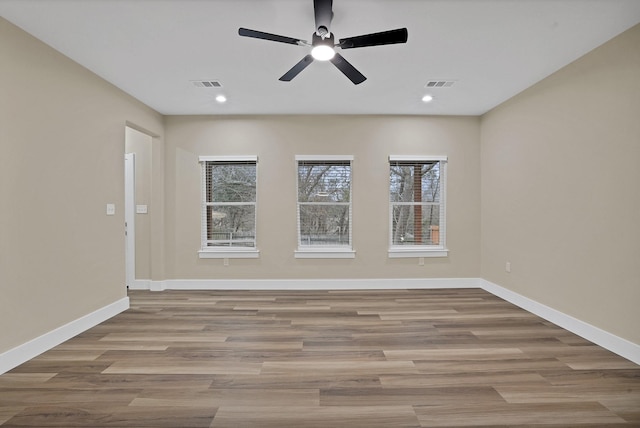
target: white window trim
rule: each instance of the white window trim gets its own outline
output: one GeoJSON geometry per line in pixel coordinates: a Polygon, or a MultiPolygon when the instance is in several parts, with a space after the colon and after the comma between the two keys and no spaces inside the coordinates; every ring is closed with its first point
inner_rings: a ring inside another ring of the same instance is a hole
{"type": "Polygon", "coordinates": [[[324,248],[312,248],[297,249],[294,253],[295,258],[305,259],[314,258],[318,259],[322,258],[345,259],[350,259],[355,258],[356,250],[348,249],[343,250],[336,247],[324,248]]]}
{"type": "Polygon", "coordinates": [[[416,246],[411,247],[392,245],[393,240],[392,207],[389,194],[389,241],[388,258],[413,258],[448,257],[449,250],[446,246],[447,235],[446,222],[446,213],[447,205],[446,201],[447,175],[447,169],[448,157],[439,155],[434,156],[418,155],[389,155],[389,162],[400,161],[439,161],[444,167],[441,171],[440,180],[443,185],[441,189],[440,202],[442,209],[440,220],[440,228],[445,231],[444,236],[444,242],[442,245],[416,246]]]}
{"type": "Polygon", "coordinates": [[[211,249],[203,249],[198,251],[199,259],[213,259],[236,258],[259,258],[259,250],[255,249],[247,248],[241,248],[235,249],[227,248],[223,250],[211,249]]]}
{"type": "Polygon", "coordinates": [[[295,155],[296,165],[297,169],[297,161],[349,161],[353,162],[355,156],[351,155],[295,155]]]}
{"type": "Polygon", "coordinates": [[[353,177],[353,167],[354,155],[295,155],[296,181],[296,209],[297,235],[298,247],[294,252],[294,258],[305,259],[342,259],[355,258],[355,250],[353,250],[352,221],[352,214],[353,210],[352,199],[352,185],[353,181],[351,181],[349,202],[349,246],[302,246],[300,240],[300,214],[299,210],[300,204],[298,200],[298,161],[316,161],[320,162],[325,161],[329,162],[334,161],[349,161],[351,165],[351,180],[353,177]]]}
{"type": "Polygon", "coordinates": [[[447,257],[449,250],[445,248],[417,247],[419,248],[407,250],[395,247],[391,247],[388,251],[388,258],[426,258],[447,257]]]}
{"type": "Polygon", "coordinates": [[[214,162],[254,162],[258,163],[258,157],[254,155],[248,155],[246,156],[199,156],[199,162],[213,161],[214,162]]]}
{"type": "MultiPolygon", "coordinates": [[[[238,247],[234,248],[224,247],[217,248],[213,247],[205,247],[205,239],[203,229],[205,226],[201,223],[201,247],[198,251],[198,257],[201,259],[226,259],[233,258],[237,259],[244,258],[259,258],[260,252],[257,247],[257,221],[258,203],[257,198],[258,192],[257,171],[258,157],[254,155],[244,155],[240,156],[199,156],[199,162],[202,166],[206,162],[256,162],[256,199],[255,206],[256,218],[255,222],[256,234],[256,247],[238,247]]],[[[201,173],[202,186],[201,193],[201,205],[206,199],[206,177],[201,173]]]]}
{"type": "Polygon", "coordinates": [[[447,162],[449,157],[438,155],[432,156],[422,155],[389,155],[389,162],[398,161],[436,161],[447,162]]]}

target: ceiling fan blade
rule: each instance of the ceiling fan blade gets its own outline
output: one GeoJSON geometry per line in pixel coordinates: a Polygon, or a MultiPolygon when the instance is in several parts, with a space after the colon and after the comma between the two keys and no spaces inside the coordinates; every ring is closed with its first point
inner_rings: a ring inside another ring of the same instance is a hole
{"type": "Polygon", "coordinates": [[[402,43],[406,43],[408,39],[408,32],[406,28],[401,28],[382,32],[346,38],[344,39],[339,39],[339,46],[343,49],[347,49],[381,45],[402,43]]]}
{"type": "Polygon", "coordinates": [[[310,54],[307,55],[293,67],[282,76],[279,80],[282,81],[290,81],[294,78],[310,64],[313,62],[313,58],[310,54]]]}
{"type": "MultiPolygon", "coordinates": [[[[315,23],[317,31],[321,27],[325,27],[330,32],[330,27],[333,16],[332,6],[333,0],[314,0],[315,23]]],[[[324,33],[319,35],[324,36],[324,33]]]]}
{"type": "Polygon", "coordinates": [[[304,41],[294,38],[274,34],[243,28],[239,28],[238,34],[241,36],[260,39],[278,42],[297,45],[304,44],[304,41]]]}
{"type": "Polygon", "coordinates": [[[365,81],[366,77],[360,73],[360,72],[338,53],[335,53],[334,57],[330,61],[346,76],[356,85],[361,83],[365,81]]]}

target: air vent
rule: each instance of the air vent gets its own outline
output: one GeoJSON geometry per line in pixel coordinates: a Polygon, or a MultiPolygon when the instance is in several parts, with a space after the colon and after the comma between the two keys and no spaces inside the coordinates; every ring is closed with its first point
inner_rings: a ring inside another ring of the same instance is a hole
{"type": "Polygon", "coordinates": [[[196,81],[191,81],[193,85],[199,88],[220,88],[223,86],[222,85],[219,81],[215,80],[198,80],[196,81]]]}
{"type": "Polygon", "coordinates": [[[426,83],[425,87],[428,88],[447,88],[452,86],[456,82],[453,80],[430,80],[426,83]]]}

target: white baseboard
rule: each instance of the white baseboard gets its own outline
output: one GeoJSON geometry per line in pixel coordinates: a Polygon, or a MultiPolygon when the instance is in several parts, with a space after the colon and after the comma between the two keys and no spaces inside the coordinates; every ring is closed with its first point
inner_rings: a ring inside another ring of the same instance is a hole
{"type": "Polygon", "coordinates": [[[128,288],[132,290],[150,290],[152,281],[147,279],[135,279],[129,286],[128,288]]]}
{"type": "Polygon", "coordinates": [[[401,278],[399,279],[278,279],[216,280],[179,280],[149,281],[145,284],[140,283],[141,288],[134,288],[154,291],[173,290],[354,290],[377,289],[426,289],[449,288],[480,288],[479,278],[401,278]]]}
{"type": "Polygon", "coordinates": [[[485,290],[505,300],[561,327],[577,335],[617,354],[637,364],[640,364],[640,345],[631,342],[578,319],[507,289],[484,279],[481,279],[481,287],[485,290]]]}
{"type": "Polygon", "coordinates": [[[126,297],[119,300],[45,334],[10,350],[0,354],[0,375],[54,347],[75,336],[124,311],[129,308],[129,298],[126,297]]]}

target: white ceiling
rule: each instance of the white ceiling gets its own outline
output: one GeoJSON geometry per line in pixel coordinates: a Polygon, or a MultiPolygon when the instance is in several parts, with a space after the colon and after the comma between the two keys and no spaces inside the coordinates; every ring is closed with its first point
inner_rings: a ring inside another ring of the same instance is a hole
{"type": "Polygon", "coordinates": [[[640,22],[640,0],[334,0],[332,32],[340,38],[404,27],[408,28],[408,43],[347,50],[340,53],[369,79],[356,87],[330,63],[314,62],[289,84],[277,79],[309,52],[309,48],[237,36],[239,26],[308,40],[314,30],[313,1],[305,0],[0,0],[0,15],[163,114],[339,114],[480,115],[620,33],[640,22]],[[455,80],[453,87],[428,90],[424,85],[431,79],[455,80]],[[191,80],[220,80],[221,89],[198,89],[191,80]],[[228,102],[220,105],[213,100],[219,92],[228,96],[228,102]],[[430,104],[421,103],[421,97],[430,92],[436,99],[430,104]]]}

